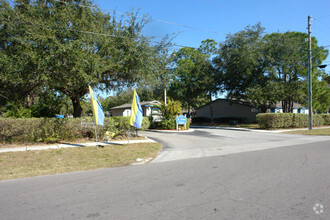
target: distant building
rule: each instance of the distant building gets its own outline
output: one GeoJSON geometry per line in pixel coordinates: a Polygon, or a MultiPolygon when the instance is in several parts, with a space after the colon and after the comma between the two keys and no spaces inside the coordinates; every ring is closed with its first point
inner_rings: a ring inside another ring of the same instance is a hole
{"type": "MultiPolygon", "coordinates": [[[[248,123],[255,122],[257,113],[260,113],[259,109],[255,106],[254,106],[249,103],[244,101],[224,99],[217,99],[212,101],[213,111],[213,118],[216,119],[235,118],[240,119],[248,123]]],[[[194,114],[196,118],[206,118],[210,119],[211,117],[210,106],[211,102],[210,102],[198,108],[196,108],[194,114]]],[[[304,107],[298,103],[293,103],[293,113],[308,114],[308,108],[304,107]]],[[[283,113],[281,102],[279,102],[272,108],[267,110],[268,113],[283,113]]]]}
{"type": "MultiPolygon", "coordinates": [[[[143,112],[143,116],[145,117],[149,117],[149,116],[158,114],[159,112],[159,110],[153,106],[156,105],[161,105],[161,103],[157,101],[143,101],[145,102],[140,102],[143,112]]],[[[131,105],[133,104],[123,104],[123,105],[111,108],[112,114],[112,116],[130,116],[131,114],[131,105]]]]}
{"type": "MultiPolygon", "coordinates": [[[[291,113],[308,114],[309,110],[308,111],[308,107],[305,107],[300,104],[296,102],[293,102],[293,112],[291,113]]],[[[283,113],[282,105],[281,102],[277,102],[275,106],[267,111],[269,113],[283,113]]]]}
{"type": "Polygon", "coordinates": [[[219,118],[217,119],[224,118],[238,118],[242,119],[246,122],[251,123],[251,122],[255,122],[256,118],[256,116],[259,112],[257,108],[251,105],[247,102],[234,100],[224,99],[217,99],[215,100],[195,109],[195,117],[206,118],[211,118],[210,108],[210,104],[212,103],[213,111],[213,118],[219,118]]]}

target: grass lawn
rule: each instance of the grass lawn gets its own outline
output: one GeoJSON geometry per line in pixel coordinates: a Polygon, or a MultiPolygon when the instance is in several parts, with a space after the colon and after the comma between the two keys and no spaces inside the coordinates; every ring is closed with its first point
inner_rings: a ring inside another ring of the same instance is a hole
{"type": "Polygon", "coordinates": [[[150,157],[155,158],[162,145],[156,143],[140,143],[142,144],[116,145],[104,146],[104,148],[88,147],[70,148],[66,148],[51,150],[16,152],[0,153],[0,180],[20,178],[54,174],[77,171],[88,170],[110,167],[124,166],[136,161],[137,158],[145,159],[150,157]]]}
{"type": "Polygon", "coordinates": [[[323,135],[330,136],[330,128],[323,128],[325,129],[321,129],[305,130],[301,130],[285,132],[286,133],[294,134],[309,135],[323,135]]]}

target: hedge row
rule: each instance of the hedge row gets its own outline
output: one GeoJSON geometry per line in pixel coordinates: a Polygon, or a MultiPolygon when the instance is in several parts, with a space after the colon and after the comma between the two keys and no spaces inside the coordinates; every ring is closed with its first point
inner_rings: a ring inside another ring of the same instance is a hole
{"type": "MultiPolygon", "coordinates": [[[[63,119],[47,118],[28,118],[22,119],[0,118],[0,143],[24,143],[47,142],[54,142],[62,140],[70,141],[81,138],[95,138],[95,126],[92,117],[87,117],[85,118],[67,118],[63,119]]],[[[132,132],[134,129],[129,124],[129,117],[105,117],[104,126],[97,126],[97,133],[99,140],[111,138],[118,135],[125,135],[128,131],[132,132]]],[[[148,129],[150,124],[148,118],[143,118],[142,130],[148,129]]]]}
{"type": "MultiPolygon", "coordinates": [[[[284,113],[261,113],[256,116],[257,123],[258,123],[261,128],[269,129],[276,128],[297,128],[308,127],[308,114],[285,113],[284,113]]],[[[315,126],[330,125],[330,114],[320,114],[316,115],[313,115],[313,125],[315,126]]]]}

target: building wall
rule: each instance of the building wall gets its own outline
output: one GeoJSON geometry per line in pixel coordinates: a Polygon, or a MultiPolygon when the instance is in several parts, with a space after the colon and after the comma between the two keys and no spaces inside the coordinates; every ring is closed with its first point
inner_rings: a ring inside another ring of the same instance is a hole
{"type": "Polygon", "coordinates": [[[127,109],[112,109],[112,116],[123,116],[124,115],[124,111],[127,109]]]}
{"type": "Polygon", "coordinates": [[[146,107],[144,111],[144,115],[146,116],[150,116],[151,114],[151,107],[146,107]]]}
{"type": "MultiPolygon", "coordinates": [[[[304,114],[308,114],[308,109],[302,108],[303,109],[299,108],[295,108],[292,113],[304,114]]],[[[273,109],[269,109],[268,108],[267,113],[283,113],[283,112],[282,108],[278,107],[278,108],[273,109]]]]}
{"type": "MultiPolygon", "coordinates": [[[[235,103],[231,103],[227,101],[223,100],[218,100],[212,103],[213,107],[213,110],[214,118],[234,117],[241,118],[246,118],[246,122],[255,122],[256,116],[259,112],[253,112],[252,113],[253,109],[252,107],[239,104],[235,103]]],[[[210,105],[207,105],[196,110],[196,117],[203,117],[210,118],[210,105]]]]}
{"type": "MultiPolygon", "coordinates": [[[[131,112],[130,108],[128,109],[112,109],[112,116],[130,116],[131,112]]],[[[149,107],[142,107],[143,111],[143,116],[146,117],[150,116],[152,112],[151,108],[149,107]]],[[[155,112],[155,110],[152,111],[155,112]]]]}

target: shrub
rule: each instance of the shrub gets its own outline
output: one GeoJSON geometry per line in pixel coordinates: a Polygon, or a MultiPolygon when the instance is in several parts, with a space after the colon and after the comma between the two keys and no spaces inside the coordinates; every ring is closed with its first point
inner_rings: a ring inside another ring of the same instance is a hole
{"type": "MultiPolygon", "coordinates": [[[[93,119],[92,117],[88,117],[84,118],[67,118],[63,119],[47,118],[27,118],[25,119],[21,118],[17,119],[9,118],[0,118],[0,142],[5,143],[22,143],[45,142],[56,142],[60,140],[72,140],[82,138],[95,138],[95,129],[93,119]]],[[[136,130],[131,126],[129,124],[129,117],[107,117],[104,122],[104,126],[97,126],[97,133],[100,140],[104,138],[106,132],[114,133],[116,135],[126,135],[126,132],[136,130]]],[[[148,129],[150,124],[147,117],[143,117],[142,130],[148,129]]]]}
{"type": "Polygon", "coordinates": [[[159,124],[159,125],[161,129],[169,130],[176,129],[176,119],[172,118],[168,119],[163,119],[159,124]]]}
{"type": "MultiPolygon", "coordinates": [[[[172,118],[170,119],[164,119],[161,121],[157,122],[153,122],[153,128],[160,129],[168,130],[172,130],[176,129],[176,119],[172,118]]],[[[186,127],[187,131],[189,129],[190,125],[190,120],[191,119],[187,118],[186,127]]],[[[180,127],[184,127],[184,125],[179,125],[180,127]]]]}
{"type": "Polygon", "coordinates": [[[322,117],[324,121],[324,125],[330,125],[330,114],[321,114],[322,117]]]}
{"type": "Polygon", "coordinates": [[[324,117],[323,119],[322,115],[318,114],[319,115],[313,115],[313,126],[321,126],[325,124],[324,117]]]}
{"type": "Polygon", "coordinates": [[[292,126],[293,113],[261,113],[256,116],[256,120],[260,127],[263,128],[267,129],[274,128],[288,128],[292,126]]]}
{"type": "MultiPolygon", "coordinates": [[[[288,128],[292,127],[295,128],[304,127],[308,127],[308,114],[304,114],[282,113],[263,113],[257,115],[257,122],[261,128],[269,129],[274,128],[288,128]]],[[[325,114],[321,115],[313,115],[313,126],[321,126],[326,124],[329,123],[330,118],[329,114],[325,114]]]]}
{"type": "Polygon", "coordinates": [[[308,125],[308,115],[306,114],[293,114],[292,128],[293,127],[298,128],[303,127],[307,127],[308,125]]]}

